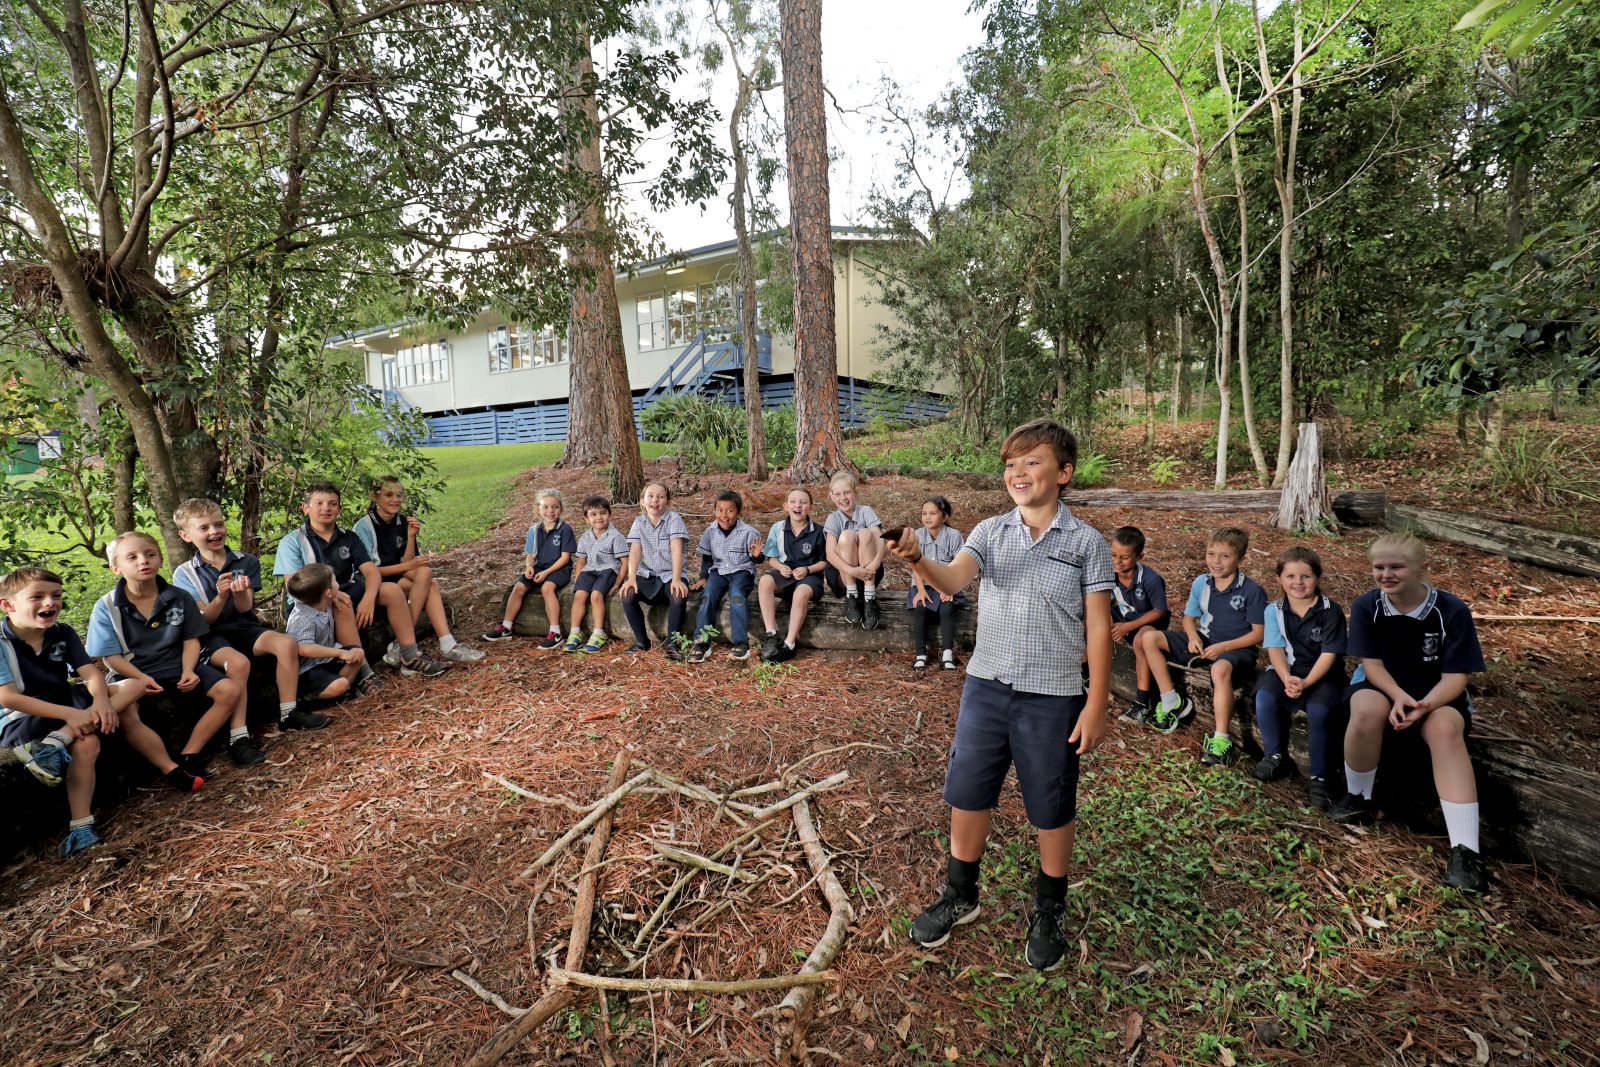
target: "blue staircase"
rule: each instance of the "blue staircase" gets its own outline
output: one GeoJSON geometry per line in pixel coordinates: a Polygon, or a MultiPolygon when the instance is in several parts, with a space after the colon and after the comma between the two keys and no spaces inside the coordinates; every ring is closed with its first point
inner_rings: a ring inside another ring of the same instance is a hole
{"type": "MultiPolygon", "coordinates": [[[[692,392],[706,394],[711,386],[719,396],[727,387],[742,377],[744,357],[740,343],[735,340],[708,341],[706,331],[700,331],[679,354],[642,399],[640,410],[646,409],[664,396],[692,392]]],[[[770,374],[772,369],[771,337],[765,331],[757,334],[757,361],[760,374],[770,374]]]]}

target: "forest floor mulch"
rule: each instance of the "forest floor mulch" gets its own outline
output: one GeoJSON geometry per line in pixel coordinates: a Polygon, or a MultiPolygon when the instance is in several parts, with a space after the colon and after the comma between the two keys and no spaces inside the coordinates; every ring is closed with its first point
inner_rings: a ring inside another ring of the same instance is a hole
{"type": "MultiPolygon", "coordinates": [[[[699,667],[612,652],[573,658],[518,642],[431,682],[390,680],[375,695],[342,707],[334,727],[271,745],[268,763],[242,772],[225,767],[193,798],[147,789],[102,819],[108,844],[69,862],[27,857],[0,876],[0,1007],[8,1063],[457,1064],[509,1020],[455,977],[457,969],[515,1006],[538,999],[546,957],[565,942],[581,848],[560,858],[548,883],[529,867],[578,815],[515,795],[486,775],[583,805],[600,795],[614,752],[721,792],[764,781],[807,756],[806,782],[847,770],[849,780],[811,805],[857,917],[807,1036],[814,1063],[1594,1063],[1600,1051],[1600,913],[1532,868],[1495,863],[1496,892],[1481,902],[1435,888],[1443,843],[1391,827],[1344,830],[1302,806],[1296,786],[1258,787],[1243,770],[1207,773],[1194,762],[1191,737],[1161,737],[1118,725],[1086,767],[1067,965],[1041,977],[1019,958],[1034,855],[1015,791],[1006,792],[985,870],[984,916],[934,953],[910,945],[905,926],[938,887],[946,813],[938,794],[960,686],[959,673],[913,674],[905,658],[812,653],[776,669],[719,658],[699,667]]],[[[645,940],[649,975],[732,980],[794,971],[829,916],[785,819],[737,849],[739,868],[758,875],[737,906],[712,913],[729,882],[701,876],[645,940]]],[[[756,1014],[779,994],[611,996],[587,996],[505,1060],[509,1064],[766,1062],[771,1022],[756,1014]]],[[[735,822],[679,795],[648,794],[621,803],[601,879],[590,970],[620,970],[677,869],[659,857],[658,842],[709,855],[739,834],[735,822]]],[[[581,473],[536,470],[520,480],[510,521],[438,559],[467,633],[486,625],[516,561],[535,485],[554,481],[574,497],[592,487],[581,473]]],[[[888,521],[908,517],[930,488],[951,496],[962,526],[1005,506],[1001,494],[884,478],[863,494],[888,521]]],[[[1153,559],[1174,575],[1192,570],[1209,519],[1148,516],[1153,559]]],[[[1440,547],[1434,559],[1439,583],[1465,593],[1505,579],[1502,563],[1440,547]]],[[[1323,545],[1342,600],[1363,587],[1359,541],[1323,545]]],[[[683,480],[678,505],[696,527],[723,479],[683,480]]],[[[1487,631],[1493,677],[1525,640],[1487,631]]],[[[1252,571],[1265,578],[1276,541],[1253,523],[1252,571]]],[[[751,511],[776,514],[783,488],[759,488],[751,511]]],[[[1564,591],[1595,613],[1600,582],[1564,591]]],[[[1131,517],[1095,511],[1084,516],[1104,530],[1131,517]]],[[[1520,699],[1508,691],[1484,702],[1504,710],[1520,699]]]]}

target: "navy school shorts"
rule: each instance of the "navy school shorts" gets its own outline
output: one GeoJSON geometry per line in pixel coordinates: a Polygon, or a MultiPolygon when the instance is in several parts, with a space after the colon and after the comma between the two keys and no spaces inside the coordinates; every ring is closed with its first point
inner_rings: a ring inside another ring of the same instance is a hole
{"type": "Polygon", "coordinates": [[[1036,829],[1053,831],[1074,821],[1080,757],[1068,740],[1085,705],[1086,695],[1048,695],[1018,691],[1006,684],[970,675],[966,678],[942,797],[951,807],[966,811],[987,811],[995,807],[1009,769],[1014,762],[1028,820],[1036,829]]]}
{"type": "Polygon", "coordinates": [[[340,661],[331,661],[328,663],[315,665],[305,668],[300,672],[297,692],[300,699],[319,699],[328,686],[341,677],[338,667],[340,661]]]}
{"type": "MultiPolygon", "coordinates": [[[[557,591],[562,589],[572,580],[572,569],[570,564],[549,575],[544,581],[553,585],[557,591]]],[[[538,591],[540,584],[529,578],[524,573],[517,577],[516,583],[528,590],[538,591]]]]}
{"type": "Polygon", "coordinates": [[[610,593],[616,581],[618,574],[616,570],[607,569],[599,571],[585,571],[579,574],[575,587],[575,593],[597,592],[603,597],[610,593]]]}
{"type": "Polygon", "coordinates": [[[774,572],[770,572],[763,577],[771,577],[777,599],[784,602],[791,602],[797,589],[802,586],[811,588],[813,602],[821,598],[823,591],[823,576],[815,573],[809,573],[805,578],[787,578],[774,572]]]}
{"type": "MultiPolygon", "coordinates": [[[[1180,666],[1189,667],[1209,667],[1209,663],[1201,654],[1189,652],[1189,637],[1183,630],[1169,630],[1164,632],[1168,647],[1167,660],[1180,666]]],[[[1244,675],[1253,674],[1257,659],[1257,647],[1233,650],[1222,655],[1218,660],[1232,663],[1236,678],[1244,675]]]]}
{"type": "Polygon", "coordinates": [[[654,575],[645,575],[637,578],[637,591],[634,600],[653,605],[667,603],[675,598],[671,595],[671,585],[670,581],[662,577],[654,575]]]}
{"type": "MultiPolygon", "coordinates": [[[[1450,704],[1462,717],[1464,726],[1463,735],[1470,735],[1473,716],[1473,708],[1470,689],[1450,704]]],[[[1363,691],[1371,691],[1377,693],[1388,703],[1393,705],[1388,696],[1365,679],[1350,685],[1344,690],[1343,699],[1347,705],[1354,695],[1363,691]]],[[[1415,725],[1403,732],[1420,737],[1420,731],[1415,725]]],[[[1386,725],[1386,735],[1396,735],[1402,733],[1386,725]]]]}
{"type": "MultiPolygon", "coordinates": [[[[65,726],[63,721],[25,713],[7,724],[0,732],[0,746],[12,747],[43,738],[54,731],[65,726]]],[[[85,685],[69,685],[68,700],[72,706],[81,710],[89,708],[93,702],[93,697],[85,685]]],[[[59,703],[60,692],[46,694],[32,694],[53,703],[59,703]]]]}

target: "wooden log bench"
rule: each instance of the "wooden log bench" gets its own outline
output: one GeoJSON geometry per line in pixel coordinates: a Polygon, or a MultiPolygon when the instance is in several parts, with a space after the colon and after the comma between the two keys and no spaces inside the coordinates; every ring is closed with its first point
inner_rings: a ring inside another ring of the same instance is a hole
{"type": "MultiPolygon", "coordinates": [[[[1541,746],[1469,735],[1468,744],[1476,770],[1486,844],[1494,851],[1534,862],[1579,892],[1600,900],[1600,838],[1594,831],[1600,823],[1600,774],[1561,763],[1541,746]]],[[[1380,765],[1376,788],[1378,804],[1410,824],[1441,828],[1425,747],[1420,750],[1421,765],[1399,757],[1391,745],[1380,765]]],[[[1196,720],[1183,732],[1194,737],[1197,753],[1200,733],[1214,728],[1210,674],[1202,669],[1181,670],[1183,682],[1196,706],[1196,720]]],[[[1116,695],[1131,700],[1137,686],[1133,651],[1119,642],[1114,651],[1112,683],[1116,695]]],[[[1236,693],[1232,732],[1238,741],[1254,735],[1253,693],[1236,693]]],[[[1304,773],[1308,759],[1303,717],[1296,717],[1290,733],[1289,749],[1304,773]]],[[[1253,761],[1246,757],[1230,773],[1249,773],[1253,761]]]]}

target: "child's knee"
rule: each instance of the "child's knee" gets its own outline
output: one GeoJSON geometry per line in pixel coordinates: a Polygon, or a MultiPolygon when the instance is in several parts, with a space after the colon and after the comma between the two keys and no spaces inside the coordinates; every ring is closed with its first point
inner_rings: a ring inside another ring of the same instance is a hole
{"type": "Polygon", "coordinates": [[[420,565],[411,572],[413,579],[416,584],[425,584],[431,582],[432,576],[431,566],[426,565],[420,565]]]}
{"type": "Polygon", "coordinates": [[[1459,712],[1453,707],[1447,706],[1436,709],[1427,716],[1422,725],[1423,738],[1431,746],[1451,746],[1463,744],[1465,732],[1464,722],[1459,712]]]}
{"type": "Polygon", "coordinates": [[[81,761],[91,763],[98,757],[101,747],[99,735],[91,733],[79,737],[69,745],[69,751],[75,762],[81,761]]]}
{"type": "Polygon", "coordinates": [[[209,694],[214,704],[229,704],[237,700],[243,694],[243,687],[230,676],[218,682],[210,689],[209,694]]]}
{"type": "Polygon", "coordinates": [[[341,676],[330,682],[324,689],[320,695],[321,698],[330,699],[344,695],[349,690],[351,683],[349,679],[341,676]]]}

